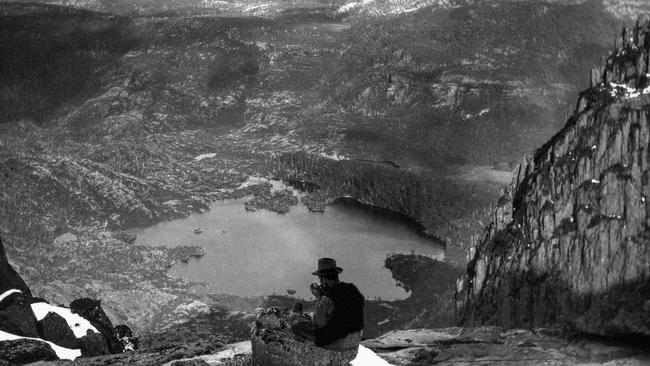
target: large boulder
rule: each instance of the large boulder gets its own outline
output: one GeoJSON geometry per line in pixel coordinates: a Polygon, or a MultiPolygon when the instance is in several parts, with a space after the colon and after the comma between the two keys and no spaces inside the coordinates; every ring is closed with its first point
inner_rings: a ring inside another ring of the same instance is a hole
{"type": "Polygon", "coordinates": [[[39,333],[41,338],[66,348],[75,349],[79,348],[79,342],[74,333],[67,323],[65,319],[58,314],[50,311],[43,319],[38,322],[39,333]]]}
{"type": "Polygon", "coordinates": [[[122,344],[117,337],[115,330],[110,320],[104,311],[101,306],[101,301],[87,298],[80,298],[70,303],[70,308],[72,312],[77,314],[88,320],[101,334],[105,338],[108,348],[111,353],[119,353],[123,351],[123,347],[122,344]]]}
{"type": "Polygon", "coordinates": [[[6,254],[4,247],[2,243],[2,239],[0,237],[0,277],[3,281],[0,281],[0,295],[4,293],[9,290],[14,289],[20,290],[22,293],[31,297],[31,291],[21,277],[17,273],[9,263],[6,254]]]}
{"type": "Polygon", "coordinates": [[[11,364],[23,364],[41,361],[47,361],[58,360],[58,357],[50,345],[43,341],[24,339],[19,339],[17,340],[0,341],[0,359],[8,362],[11,364]]]}
{"type": "Polygon", "coordinates": [[[104,355],[109,353],[109,349],[106,341],[104,337],[99,333],[90,331],[87,335],[79,339],[78,341],[80,345],[82,357],[90,357],[104,355]]]}
{"type": "Polygon", "coordinates": [[[261,312],[257,318],[251,335],[252,351],[252,364],[258,366],[300,366],[304,365],[319,366],[328,366],[347,365],[356,357],[357,351],[333,351],[318,347],[311,342],[298,340],[291,331],[291,326],[306,319],[291,313],[287,308],[271,308],[261,312]]]}
{"type": "Polygon", "coordinates": [[[0,301],[0,330],[19,336],[34,337],[39,337],[37,325],[37,320],[31,308],[32,298],[22,293],[18,292],[12,294],[0,301]]]}

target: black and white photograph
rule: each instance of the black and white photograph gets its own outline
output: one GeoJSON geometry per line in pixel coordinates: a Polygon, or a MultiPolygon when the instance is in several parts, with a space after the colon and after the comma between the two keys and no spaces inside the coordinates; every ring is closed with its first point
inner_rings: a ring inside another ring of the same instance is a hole
{"type": "Polygon", "coordinates": [[[175,366],[389,366],[456,365],[641,366],[650,364],[650,0],[0,0],[0,366],[23,365],[46,366],[152,365],[175,366]]]}

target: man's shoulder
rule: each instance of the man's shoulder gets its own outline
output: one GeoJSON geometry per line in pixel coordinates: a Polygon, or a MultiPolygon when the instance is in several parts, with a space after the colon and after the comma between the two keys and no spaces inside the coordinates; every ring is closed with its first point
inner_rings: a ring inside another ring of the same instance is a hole
{"type": "Polygon", "coordinates": [[[342,282],[340,283],[344,284],[347,288],[357,290],[358,292],[358,289],[356,285],[352,283],[344,282],[342,282]]]}
{"type": "Polygon", "coordinates": [[[357,286],[352,283],[342,282],[340,282],[333,287],[332,288],[332,295],[337,294],[345,294],[343,295],[352,294],[357,294],[361,295],[360,291],[358,290],[357,286]]]}

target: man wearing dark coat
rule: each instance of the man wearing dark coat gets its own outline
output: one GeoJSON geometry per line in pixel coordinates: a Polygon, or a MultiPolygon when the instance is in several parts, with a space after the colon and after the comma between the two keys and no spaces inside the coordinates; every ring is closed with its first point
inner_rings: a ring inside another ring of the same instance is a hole
{"type": "MultiPolygon", "coordinates": [[[[364,323],[364,297],[354,284],[343,282],[338,278],[343,269],[337,266],[336,261],[331,258],[319,258],[318,263],[318,269],[312,274],[318,276],[320,284],[313,283],[309,288],[317,300],[317,306],[313,319],[314,342],[317,346],[336,351],[346,351],[357,350],[361,340],[364,323]]],[[[311,335],[306,338],[312,339],[311,335]]]]}

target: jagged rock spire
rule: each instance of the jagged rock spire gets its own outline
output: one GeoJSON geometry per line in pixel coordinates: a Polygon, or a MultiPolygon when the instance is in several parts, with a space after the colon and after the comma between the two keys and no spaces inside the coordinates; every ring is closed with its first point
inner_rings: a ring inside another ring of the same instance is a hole
{"type": "Polygon", "coordinates": [[[591,75],[592,87],[581,93],[576,110],[563,128],[518,168],[511,188],[500,201],[492,222],[487,228],[484,239],[477,245],[463,281],[459,284],[457,299],[460,320],[466,324],[479,323],[497,324],[508,327],[565,326],[584,332],[612,336],[650,335],[650,204],[647,200],[650,196],[650,19],[642,16],[633,29],[624,29],[616,42],[616,48],[591,75]]]}
{"type": "Polygon", "coordinates": [[[616,39],[614,52],[607,57],[601,66],[596,68],[592,71],[591,86],[594,87],[601,85],[613,84],[625,85],[630,88],[637,89],[642,89],[650,86],[649,71],[648,67],[649,63],[650,31],[650,16],[641,16],[638,19],[634,28],[624,28],[621,33],[616,39]]]}

